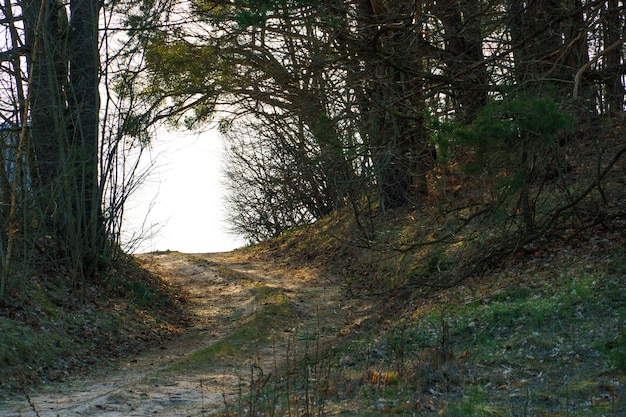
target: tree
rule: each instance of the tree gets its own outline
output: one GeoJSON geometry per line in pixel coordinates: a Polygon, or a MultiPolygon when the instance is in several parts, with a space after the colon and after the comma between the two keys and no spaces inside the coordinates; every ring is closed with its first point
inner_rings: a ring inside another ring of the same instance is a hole
{"type": "MultiPolygon", "coordinates": [[[[426,2],[369,0],[279,2],[275,1],[239,0],[229,3],[194,0],[189,13],[145,37],[147,74],[139,95],[147,105],[135,119],[149,123],[166,119],[195,129],[222,110],[233,163],[228,170],[238,224],[255,238],[267,237],[351,205],[357,218],[394,208],[439,207],[444,223],[456,225],[448,236],[460,236],[464,230],[488,229],[503,242],[544,233],[557,222],[552,214],[563,211],[551,203],[562,200],[574,205],[583,201],[570,190],[567,173],[574,166],[589,168],[592,164],[576,159],[583,154],[575,146],[590,146],[585,132],[579,131],[574,141],[569,135],[570,111],[580,123],[623,110],[623,47],[618,28],[623,19],[623,2],[607,1],[430,1],[426,2]]],[[[601,167],[603,147],[598,145],[596,166],[601,167]]]]}
{"type": "Polygon", "coordinates": [[[425,127],[424,110],[424,85],[421,80],[423,58],[418,48],[422,34],[421,11],[416,3],[404,1],[390,3],[379,1],[359,1],[358,5],[359,17],[359,35],[364,46],[360,47],[364,89],[361,95],[361,116],[364,129],[361,136],[367,138],[371,153],[373,168],[383,209],[391,209],[405,205],[418,195],[423,195],[428,192],[427,173],[431,165],[427,131],[425,127]]]}
{"type": "Polygon", "coordinates": [[[624,7],[623,1],[620,8],[620,2],[616,0],[608,0],[601,13],[603,22],[603,37],[602,42],[606,52],[606,57],[603,63],[603,70],[605,82],[606,96],[602,107],[604,112],[614,116],[624,112],[624,94],[625,88],[624,75],[626,71],[624,67],[624,47],[623,30],[625,22],[624,13],[624,7]]]}
{"type": "Polygon", "coordinates": [[[489,79],[483,51],[483,42],[484,38],[482,26],[484,16],[490,7],[483,2],[446,0],[431,4],[428,10],[436,16],[442,27],[438,35],[443,37],[443,48],[436,52],[436,56],[440,57],[444,64],[444,72],[450,81],[448,93],[455,103],[455,116],[461,120],[470,121],[476,116],[477,112],[487,104],[489,79]]]}
{"type": "Polygon", "coordinates": [[[34,52],[28,58],[30,110],[30,141],[32,149],[31,171],[35,196],[38,200],[42,218],[47,222],[46,233],[54,238],[59,251],[55,256],[72,259],[74,273],[83,279],[93,274],[96,269],[98,255],[104,251],[101,208],[101,192],[98,181],[99,87],[98,14],[99,2],[95,0],[72,0],[69,5],[70,19],[63,3],[40,0],[26,0],[23,6],[27,48],[34,52]]]}
{"type": "MultiPolygon", "coordinates": [[[[2,68],[0,79],[5,87],[2,91],[0,115],[4,121],[0,180],[3,230],[7,231],[0,239],[2,278],[0,296],[4,294],[14,267],[21,263],[25,268],[37,268],[36,264],[54,265],[67,271],[77,284],[85,285],[87,280],[96,280],[113,255],[119,231],[119,222],[135,170],[132,166],[128,178],[124,166],[118,165],[120,159],[130,148],[123,146],[130,133],[124,129],[128,117],[112,111],[114,100],[107,83],[107,101],[103,109],[100,102],[100,76],[115,68],[114,61],[129,55],[116,54],[113,59],[107,38],[111,33],[108,29],[100,33],[100,19],[110,25],[110,14],[102,15],[102,3],[96,0],[72,0],[68,3],[46,0],[24,0],[18,3],[5,2],[0,9],[5,17],[2,21],[10,40],[6,50],[0,53],[2,60],[10,65],[2,68]],[[103,51],[107,72],[101,67],[100,56],[103,51]]],[[[117,109],[122,112],[124,105],[118,102],[117,109]]],[[[123,2],[118,2],[115,7],[123,7],[123,2]]]]}
{"type": "Polygon", "coordinates": [[[249,117],[259,119],[259,145],[271,137],[280,142],[286,137],[295,141],[285,148],[289,160],[297,160],[309,179],[307,187],[297,194],[318,206],[306,205],[314,217],[327,214],[344,205],[354,181],[354,149],[343,128],[352,102],[346,101],[341,87],[346,71],[336,57],[334,32],[342,25],[335,19],[322,19],[330,15],[329,5],[303,2],[296,6],[279,2],[269,2],[259,9],[254,2],[240,2],[227,6],[218,6],[212,3],[196,2],[193,11],[194,25],[184,25],[173,31],[165,30],[154,36],[147,45],[146,56],[149,67],[148,87],[141,92],[152,104],[149,108],[152,120],[167,119],[193,128],[210,119],[216,107],[228,112],[231,127],[241,119],[246,127],[243,131],[250,132],[249,117]],[[283,119],[293,121],[290,132],[285,135],[284,123],[276,123],[283,119]],[[275,126],[274,133],[267,133],[275,126]]]}
{"type": "MultiPolygon", "coordinates": [[[[228,217],[234,231],[252,241],[257,241],[278,236],[291,228],[308,224],[324,215],[320,209],[325,204],[317,200],[324,199],[322,183],[324,179],[307,160],[312,157],[314,150],[305,148],[311,143],[309,138],[292,138],[293,132],[289,125],[299,122],[289,117],[282,117],[274,120],[275,125],[270,128],[268,123],[254,119],[248,120],[245,125],[242,120],[235,125],[223,126],[222,130],[227,142],[225,173],[228,192],[227,197],[228,217]],[[248,132],[244,131],[245,126],[249,128],[248,132]],[[298,153],[305,153],[306,158],[298,153]]],[[[306,130],[301,128],[300,133],[306,137],[306,130]]]]}

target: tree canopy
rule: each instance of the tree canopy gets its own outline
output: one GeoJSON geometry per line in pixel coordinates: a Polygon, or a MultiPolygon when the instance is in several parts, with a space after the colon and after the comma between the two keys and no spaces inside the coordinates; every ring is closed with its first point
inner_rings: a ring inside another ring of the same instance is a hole
{"type": "Polygon", "coordinates": [[[440,207],[445,213],[455,213],[449,224],[490,224],[498,219],[501,231],[513,240],[554,227],[555,214],[589,200],[596,191],[606,203],[602,175],[608,155],[619,155],[623,144],[600,142],[594,128],[624,115],[624,4],[620,1],[432,1],[424,2],[375,0],[317,1],[240,0],[231,2],[195,1],[174,10],[179,20],[155,30],[145,42],[147,75],[141,94],[149,104],[143,109],[149,120],[167,119],[193,128],[216,117],[228,141],[231,161],[227,170],[235,229],[253,239],[264,239],[347,207],[360,219],[404,207],[440,207]],[[568,183],[567,171],[588,169],[598,166],[586,186],[568,183]]]}
{"type": "Polygon", "coordinates": [[[231,218],[235,230],[256,242],[340,211],[352,213],[361,230],[361,244],[373,244],[379,236],[372,218],[396,210],[439,211],[441,221],[412,238],[412,245],[459,242],[488,258],[512,252],[538,237],[572,226],[585,227],[611,204],[612,175],[624,152],[623,140],[603,135],[624,116],[624,2],[616,0],[519,1],[261,0],[117,1],[113,2],[24,0],[2,5],[3,22],[9,41],[3,48],[3,165],[1,170],[3,287],[9,277],[17,243],[49,259],[69,259],[77,276],[90,276],[101,267],[103,253],[114,251],[124,204],[138,171],[125,157],[127,151],[148,144],[152,128],[162,121],[194,130],[217,126],[228,141],[227,177],[231,218]],[[572,171],[587,182],[573,181],[572,171]]]}

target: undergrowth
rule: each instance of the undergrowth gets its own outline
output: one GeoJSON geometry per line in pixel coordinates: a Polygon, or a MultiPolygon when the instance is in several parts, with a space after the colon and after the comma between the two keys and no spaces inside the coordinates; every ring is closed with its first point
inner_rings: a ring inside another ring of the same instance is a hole
{"type": "Polygon", "coordinates": [[[57,276],[35,276],[19,289],[12,289],[13,293],[0,308],[0,400],[15,391],[53,381],[62,381],[70,375],[75,375],[93,368],[96,363],[100,368],[118,356],[133,353],[143,348],[148,344],[178,333],[188,320],[184,305],[184,296],[144,270],[130,258],[121,260],[115,265],[115,272],[110,279],[90,286],[86,289],[77,288],[70,280],[57,270],[57,276]]]}
{"type": "Polygon", "coordinates": [[[548,245],[532,256],[521,255],[511,260],[506,267],[447,289],[414,291],[410,294],[390,292],[380,303],[390,310],[385,322],[353,336],[346,343],[323,349],[312,339],[308,351],[276,368],[264,369],[257,364],[247,376],[242,376],[240,395],[236,401],[225,404],[221,416],[428,416],[432,415],[465,417],[470,416],[626,416],[626,257],[622,248],[603,247],[591,252],[588,247],[559,244],[553,247],[548,245]]]}

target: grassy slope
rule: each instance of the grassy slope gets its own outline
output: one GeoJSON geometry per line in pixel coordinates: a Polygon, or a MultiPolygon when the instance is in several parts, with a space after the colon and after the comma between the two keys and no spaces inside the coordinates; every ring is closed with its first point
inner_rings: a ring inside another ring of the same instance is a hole
{"type": "MultiPolygon", "coordinates": [[[[361,249],[351,244],[358,233],[349,220],[337,217],[245,250],[251,255],[295,268],[306,265],[345,283],[347,295],[355,300],[376,300],[375,314],[342,344],[290,365],[290,372],[262,381],[249,381],[253,395],[240,410],[225,410],[225,415],[249,415],[252,403],[258,415],[323,415],[369,416],[392,415],[505,416],[626,416],[626,250],[622,226],[589,230],[567,241],[546,240],[496,266],[480,277],[473,277],[449,289],[420,286],[423,274],[450,266],[444,254],[415,256],[387,249],[385,245],[361,249]]],[[[120,265],[120,272],[104,287],[88,289],[86,301],[72,294],[63,278],[34,279],[0,312],[0,384],[12,388],[43,380],[57,380],[114,355],[138,349],[144,344],[178,332],[185,321],[184,298],[131,263],[120,265]]],[[[416,224],[417,213],[399,212],[379,217],[377,228],[388,242],[402,242],[416,224]]],[[[251,335],[240,333],[247,341],[251,335]]]]}
{"type": "Polygon", "coordinates": [[[0,306],[0,399],[17,389],[26,388],[38,383],[62,380],[69,375],[87,371],[93,372],[94,365],[102,366],[118,356],[139,351],[147,344],[159,341],[181,331],[187,321],[183,295],[141,269],[133,260],[119,260],[114,274],[106,284],[92,286],[84,293],[60,273],[34,276],[21,289],[13,288],[4,305],[0,306]]]}
{"type": "MultiPolygon", "coordinates": [[[[256,256],[293,265],[315,265],[320,272],[343,280],[352,297],[377,300],[379,319],[365,327],[348,342],[300,364],[300,381],[266,383],[251,402],[266,415],[286,415],[305,411],[313,415],[341,415],[364,416],[397,415],[498,416],[626,416],[626,252],[622,228],[592,230],[567,241],[547,240],[533,246],[532,250],[509,258],[506,263],[479,277],[470,278],[451,288],[437,289],[405,284],[398,276],[407,272],[405,255],[379,249],[357,249],[339,241],[336,236],[349,237],[346,222],[328,221],[249,249],[256,256]]],[[[409,213],[395,214],[392,219],[385,219],[379,224],[399,240],[414,217],[409,213]]],[[[241,409],[231,413],[248,415],[241,409]]],[[[415,263],[412,268],[424,268],[415,263]]]]}

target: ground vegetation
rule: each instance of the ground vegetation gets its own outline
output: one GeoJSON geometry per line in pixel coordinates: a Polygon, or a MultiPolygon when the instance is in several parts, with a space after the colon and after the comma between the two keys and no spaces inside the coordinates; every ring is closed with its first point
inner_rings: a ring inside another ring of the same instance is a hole
{"type": "MultiPolygon", "coordinates": [[[[140,270],[122,252],[119,240],[124,203],[140,177],[128,151],[142,152],[159,122],[200,130],[214,122],[227,139],[229,161],[226,170],[234,228],[258,245],[217,260],[170,255],[186,266],[177,272],[190,278],[189,264],[218,275],[186,287],[208,297],[200,288],[208,283],[215,292],[234,287],[248,295],[214,326],[227,330],[201,346],[175,345],[187,357],[151,376],[163,378],[161,371],[195,374],[241,360],[248,369],[235,368],[235,383],[219,405],[221,415],[469,415],[624,415],[624,229],[625,225],[624,2],[615,0],[519,1],[255,1],[152,1],[101,3],[85,0],[58,2],[30,0],[1,6],[8,41],[2,52],[0,211],[0,366],[3,385],[20,392],[36,415],[38,408],[27,386],[64,377],[79,363],[94,365],[113,352],[129,355],[137,345],[128,341],[181,333],[206,337],[207,327],[185,330],[185,296],[140,270]],[[312,287],[297,279],[304,269],[318,280],[312,287]],[[244,267],[265,264],[265,274],[244,267]]],[[[150,398],[146,391],[132,401],[150,398]]]]}

